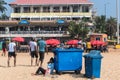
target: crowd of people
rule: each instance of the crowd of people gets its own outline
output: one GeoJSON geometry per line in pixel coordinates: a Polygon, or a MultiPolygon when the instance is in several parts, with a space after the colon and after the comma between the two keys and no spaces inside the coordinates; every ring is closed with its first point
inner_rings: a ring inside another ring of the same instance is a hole
{"type": "MultiPolygon", "coordinates": [[[[35,74],[36,75],[41,74],[41,73],[45,75],[45,74],[50,73],[48,74],[52,74],[54,69],[54,58],[51,58],[48,63],[47,68],[48,69],[44,69],[42,66],[44,61],[45,55],[46,52],[48,55],[48,47],[46,42],[43,36],[42,38],[37,40],[36,38],[31,38],[31,41],[30,39],[28,46],[29,44],[29,51],[31,59],[31,66],[33,66],[34,58],[35,60],[35,65],[39,67],[38,68],[35,74]]],[[[67,49],[71,48],[75,48],[83,50],[86,52],[90,52],[89,51],[94,49],[102,51],[108,51],[106,47],[107,46],[98,45],[100,46],[92,45],[91,44],[89,41],[87,42],[82,41],[82,39],[79,39],[78,43],[75,45],[67,45],[66,43],[62,43],[59,45],[52,46],[52,48],[62,48],[66,49],[67,47],[67,49]]],[[[17,45],[15,41],[11,40],[7,45],[5,42],[6,41],[3,41],[2,46],[2,56],[6,56],[6,52],[8,49],[8,55],[7,66],[10,67],[10,60],[12,56],[14,59],[14,66],[16,66],[16,59],[17,53],[16,51],[18,46],[17,45]]]]}
{"type": "MultiPolygon", "coordinates": [[[[53,64],[51,66],[51,63],[53,63],[54,57],[53,59],[52,57],[48,63],[48,68],[46,71],[42,66],[44,60],[45,54],[46,51],[48,55],[47,43],[46,45],[46,43],[43,37],[39,40],[35,39],[36,38],[31,38],[31,39],[28,45],[29,45],[29,51],[31,58],[31,66],[33,66],[33,61],[35,57],[35,65],[38,66],[39,66],[38,69],[35,74],[38,74],[39,71],[43,73],[43,74],[47,73],[42,71],[43,70],[48,72],[48,69],[50,71],[52,67],[52,72],[53,70],[53,64]]],[[[8,55],[7,66],[10,67],[10,60],[13,56],[14,60],[14,68],[16,65],[16,60],[17,54],[16,50],[17,46],[15,41],[11,40],[7,45],[5,41],[2,42],[2,56],[6,56],[6,51],[8,51],[8,55]]],[[[52,73],[51,71],[50,73],[52,73]]]]}

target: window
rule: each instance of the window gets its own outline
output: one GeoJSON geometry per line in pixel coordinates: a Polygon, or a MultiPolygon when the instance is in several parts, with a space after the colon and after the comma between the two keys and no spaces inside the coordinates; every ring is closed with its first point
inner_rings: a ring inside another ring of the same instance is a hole
{"type": "Polygon", "coordinates": [[[60,7],[56,6],[53,8],[53,12],[60,12],[60,7]]]}
{"type": "Polygon", "coordinates": [[[63,12],[70,12],[69,6],[64,6],[63,8],[63,12]]]}
{"type": "Polygon", "coordinates": [[[24,13],[30,13],[30,7],[24,7],[24,13]]]}
{"type": "Polygon", "coordinates": [[[50,12],[50,7],[46,6],[47,7],[43,7],[43,12],[50,12]]]}
{"type": "Polygon", "coordinates": [[[82,12],[89,12],[89,7],[87,6],[82,6],[82,12]]]}
{"type": "Polygon", "coordinates": [[[39,18],[31,18],[31,22],[32,20],[35,21],[33,20],[39,21],[41,19],[39,18]]]}
{"type": "Polygon", "coordinates": [[[40,12],[40,8],[38,7],[34,7],[33,10],[33,12],[40,12]]]}
{"type": "Polygon", "coordinates": [[[79,6],[77,5],[75,6],[73,6],[73,12],[79,12],[79,6]]]}
{"type": "Polygon", "coordinates": [[[50,18],[41,18],[41,21],[46,21],[50,20],[50,18]]]}
{"type": "Polygon", "coordinates": [[[16,13],[20,13],[20,7],[16,7],[15,9],[14,7],[14,12],[16,13]]]}
{"type": "Polygon", "coordinates": [[[104,42],[108,41],[107,40],[107,38],[104,38],[104,42]]]}
{"type": "Polygon", "coordinates": [[[96,37],[96,40],[100,40],[100,37],[96,37]]]}

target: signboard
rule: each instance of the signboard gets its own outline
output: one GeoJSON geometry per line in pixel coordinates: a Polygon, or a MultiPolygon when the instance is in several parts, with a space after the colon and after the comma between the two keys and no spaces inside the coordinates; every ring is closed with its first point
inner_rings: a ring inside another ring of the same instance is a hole
{"type": "Polygon", "coordinates": [[[59,24],[62,24],[66,22],[63,20],[57,20],[58,25],[59,24]]]}
{"type": "Polygon", "coordinates": [[[26,20],[22,20],[18,23],[21,24],[27,24],[28,26],[29,22],[26,20]]]}

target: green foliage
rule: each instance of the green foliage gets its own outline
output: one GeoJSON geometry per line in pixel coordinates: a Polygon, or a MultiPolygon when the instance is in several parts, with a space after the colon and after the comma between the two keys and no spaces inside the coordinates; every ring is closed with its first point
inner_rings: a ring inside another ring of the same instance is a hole
{"type": "Polygon", "coordinates": [[[0,16],[0,20],[8,20],[10,18],[4,13],[0,16]]]}
{"type": "Polygon", "coordinates": [[[84,38],[86,37],[88,32],[88,28],[86,27],[85,23],[81,21],[79,24],[74,23],[76,22],[71,21],[69,26],[68,29],[69,32],[71,37],[74,38],[81,38],[79,37],[84,38]]]}
{"type": "Polygon", "coordinates": [[[109,37],[110,35],[110,39],[112,39],[112,37],[116,35],[117,27],[117,22],[115,18],[111,17],[108,19],[107,18],[106,26],[106,30],[109,37]]]}
{"type": "MultiPolygon", "coordinates": [[[[104,33],[108,34],[109,37],[110,35],[110,39],[114,38],[116,35],[117,27],[116,23],[117,24],[116,18],[111,17],[107,19],[106,18],[106,17],[102,15],[103,16],[98,16],[95,18],[94,25],[96,27],[95,30],[96,33],[104,33]]],[[[81,22],[79,22],[79,24],[74,23],[76,22],[71,21],[69,26],[68,29],[69,32],[72,38],[81,38],[79,37],[84,38],[85,38],[89,31],[89,30],[86,24],[87,22],[91,22],[89,21],[85,18],[84,19],[83,17],[81,22]]]]}
{"type": "Polygon", "coordinates": [[[3,12],[1,13],[6,12],[4,11],[8,9],[4,6],[4,5],[8,4],[3,0],[0,0],[0,12],[3,12]]]}
{"type": "Polygon", "coordinates": [[[97,32],[104,33],[106,32],[105,28],[106,24],[106,17],[102,15],[103,16],[97,16],[95,19],[95,24],[96,28],[95,32],[96,32],[99,33],[97,32]]]}
{"type": "Polygon", "coordinates": [[[114,38],[117,30],[117,25],[116,27],[117,22],[115,18],[111,17],[107,19],[106,18],[106,17],[102,15],[103,16],[98,16],[96,17],[94,22],[96,23],[94,23],[96,27],[95,32],[100,33],[104,33],[108,34],[109,37],[110,35],[110,40],[111,38],[112,40],[113,36],[114,38]]]}
{"type": "Polygon", "coordinates": [[[69,26],[68,29],[69,32],[72,38],[76,35],[75,32],[75,26],[76,26],[75,22],[73,22],[71,21],[69,26]]]}

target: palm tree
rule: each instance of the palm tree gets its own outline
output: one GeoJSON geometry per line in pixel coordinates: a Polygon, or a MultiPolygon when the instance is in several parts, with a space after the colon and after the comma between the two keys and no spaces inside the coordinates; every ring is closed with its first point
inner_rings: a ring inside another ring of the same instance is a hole
{"type": "Polygon", "coordinates": [[[3,0],[0,0],[0,11],[1,13],[6,12],[4,11],[8,9],[4,6],[4,5],[8,4],[3,0]]]}
{"type": "Polygon", "coordinates": [[[80,28],[80,32],[79,36],[83,36],[82,37],[83,40],[87,35],[89,31],[88,27],[86,26],[86,22],[81,22],[79,25],[81,29],[80,28]]]}
{"type": "Polygon", "coordinates": [[[69,32],[71,37],[74,38],[75,35],[76,37],[75,29],[76,23],[72,21],[71,20],[69,27],[68,28],[68,32],[69,32]]]}
{"type": "Polygon", "coordinates": [[[78,24],[76,24],[76,23],[72,21],[71,23],[70,21],[70,24],[68,28],[68,30],[70,34],[71,37],[73,38],[77,38],[77,39],[81,37],[83,39],[87,36],[88,30],[88,29],[85,24],[84,21],[82,21],[78,24]]]}
{"type": "Polygon", "coordinates": [[[8,20],[10,18],[4,13],[0,16],[0,20],[8,20]]]}
{"type": "Polygon", "coordinates": [[[106,22],[106,17],[102,15],[95,18],[95,23],[94,23],[96,27],[96,28],[95,32],[105,33],[106,31],[105,32],[106,22]]]}
{"type": "Polygon", "coordinates": [[[117,25],[116,24],[117,22],[115,18],[111,17],[108,19],[107,18],[106,29],[108,36],[110,36],[110,39],[114,38],[112,37],[116,35],[117,27],[116,28],[117,25]]]}

